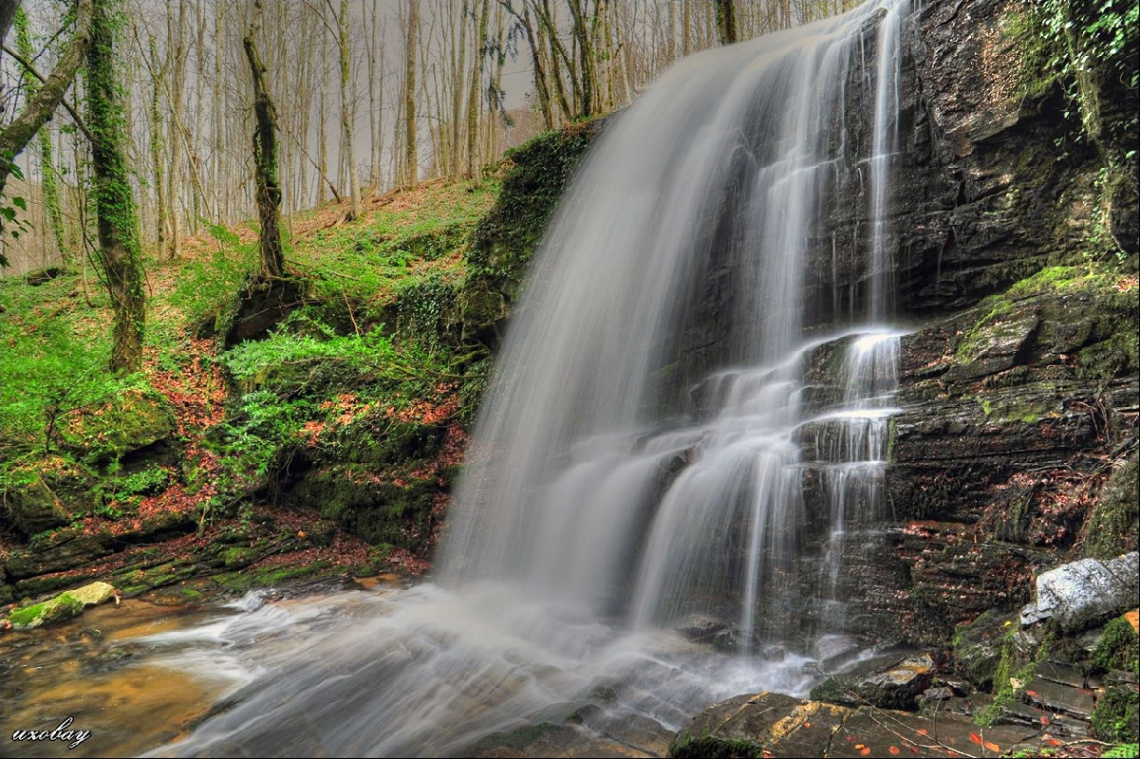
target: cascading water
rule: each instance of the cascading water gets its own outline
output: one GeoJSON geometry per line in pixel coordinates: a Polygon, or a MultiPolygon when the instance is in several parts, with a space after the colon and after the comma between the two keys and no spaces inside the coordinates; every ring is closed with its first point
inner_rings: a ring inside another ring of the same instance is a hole
{"type": "Polygon", "coordinates": [[[297,616],[292,635],[303,635],[303,649],[272,632],[252,647],[258,624],[205,630],[252,678],[231,710],[208,721],[173,751],[429,754],[454,752],[482,733],[536,721],[553,705],[579,700],[602,675],[623,683],[612,717],[643,714],[674,730],[702,704],[752,689],[802,692],[809,683],[796,656],[770,662],[755,654],[759,642],[785,630],[775,610],[802,586],[796,555],[816,550],[823,601],[834,600],[842,539],[854,517],[874,518],[878,512],[899,333],[890,328],[890,169],[899,147],[897,116],[906,3],[878,0],[840,17],[686,59],[605,128],[544,240],[484,408],[440,557],[440,582],[346,610],[335,602],[297,616]],[[862,323],[821,337],[805,294],[809,257],[823,238],[831,197],[855,175],[864,179],[870,234],[864,258],[862,323]],[[829,526],[814,548],[806,543],[806,472],[820,477],[829,526]],[[825,344],[843,350],[825,393],[804,384],[805,363],[825,344]],[[686,641],[668,630],[717,619],[732,657],[686,641]],[[860,153],[846,133],[851,108],[871,114],[870,149],[860,153]],[[877,55],[874,66],[860,64],[868,47],[877,55]],[[848,88],[860,76],[871,77],[869,88],[848,88]]]}

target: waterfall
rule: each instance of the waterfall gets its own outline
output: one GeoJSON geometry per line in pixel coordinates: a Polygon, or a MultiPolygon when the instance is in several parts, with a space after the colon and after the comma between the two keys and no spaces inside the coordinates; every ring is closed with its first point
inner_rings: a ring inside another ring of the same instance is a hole
{"type": "MultiPolygon", "coordinates": [[[[837,581],[851,527],[879,518],[900,333],[891,324],[891,172],[900,148],[897,116],[907,0],[876,0],[841,16],[681,60],[628,110],[608,120],[542,242],[486,399],[438,559],[438,583],[367,599],[346,595],[250,611],[197,633],[212,649],[217,668],[241,681],[232,705],[166,750],[188,754],[452,755],[486,733],[554,720],[564,726],[567,704],[602,703],[592,694],[605,689],[604,714],[616,724],[642,720],[676,731],[703,705],[740,693],[769,690],[803,695],[813,682],[802,668],[809,651],[797,610],[812,603],[836,613],[815,613],[817,633],[843,628],[837,581]],[[840,193],[856,193],[863,210],[857,251],[841,251],[828,221],[840,193]],[[839,272],[841,254],[860,261],[843,288],[820,272],[839,272]],[[780,656],[764,653],[783,636],[780,656]],[[858,315],[844,324],[833,323],[842,312],[858,315]]],[[[153,645],[188,645],[156,635],[153,645]]]]}
{"type": "Polygon", "coordinates": [[[789,575],[803,521],[801,427],[808,419],[802,404],[804,355],[816,344],[804,283],[814,256],[831,259],[824,224],[833,195],[866,170],[869,239],[863,300],[868,325],[836,327],[870,336],[854,342],[841,403],[831,416],[866,444],[833,461],[826,474],[833,514],[832,538],[843,534],[850,499],[877,504],[893,370],[889,326],[892,263],[888,254],[890,171],[896,152],[904,3],[872,3],[838,18],[703,54],[678,65],[603,132],[563,204],[539,253],[482,414],[442,554],[442,581],[452,585],[477,578],[523,583],[539,594],[621,617],[636,629],[670,624],[697,613],[734,618],[746,643],[754,637],[756,616],[771,595],[794,587],[789,575]],[[712,332],[692,316],[691,304],[715,280],[730,316],[712,332]],[[854,103],[847,83],[869,44],[877,52],[865,103],[854,103]],[[861,156],[847,133],[852,105],[870,114],[869,151],[861,156]],[[711,366],[691,367],[692,333],[701,329],[711,366]],[[678,373],[691,387],[678,392],[678,373]]]}

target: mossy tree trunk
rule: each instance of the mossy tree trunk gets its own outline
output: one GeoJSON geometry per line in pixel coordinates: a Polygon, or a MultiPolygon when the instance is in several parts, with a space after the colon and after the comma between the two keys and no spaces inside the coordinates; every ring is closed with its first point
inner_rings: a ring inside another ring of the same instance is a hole
{"type": "Polygon", "coordinates": [[[416,85],[415,62],[419,20],[419,0],[409,0],[406,36],[404,100],[405,132],[405,172],[404,181],[408,186],[418,184],[418,163],[415,91],[416,85]]]}
{"type": "Polygon", "coordinates": [[[734,44],[738,40],[735,7],[732,0],[715,0],[715,14],[718,37],[721,45],[734,44]]]}
{"type": "MultiPolygon", "coordinates": [[[[64,263],[71,263],[72,257],[70,249],[66,243],[53,158],[53,148],[50,131],[46,126],[39,131],[41,167],[41,183],[44,202],[57,246],[64,263]]],[[[16,15],[16,38],[18,52],[27,60],[32,60],[34,56],[32,49],[26,14],[20,9],[16,15]]],[[[25,71],[24,78],[25,87],[29,97],[34,97],[39,89],[39,82],[25,71]]]]}
{"type": "Polygon", "coordinates": [[[88,83],[88,124],[92,139],[92,165],[95,179],[93,196],[98,220],[99,256],[105,275],[114,314],[113,343],[110,365],[113,372],[128,373],[141,369],[145,313],[142,264],[135,210],[125,158],[124,143],[128,136],[113,53],[114,39],[120,22],[114,15],[113,0],[96,2],[91,28],[92,43],[87,55],[88,83]]]}
{"type": "Polygon", "coordinates": [[[348,0],[341,0],[340,11],[337,18],[341,93],[342,144],[341,151],[347,162],[347,178],[350,185],[351,213],[353,220],[361,215],[361,195],[357,164],[354,154],[354,131],[355,111],[353,95],[350,89],[351,79],[351,55],[349,35],[348,0]]]}
{"type": "Polygon", "coordinates": [[[248,34],[242,41],[251,69],[254,91],[254,111],[256,124],[253,139],[256,201],[261,228],[259,249],[262,275],[267,279],[283,277],[284,261],[280,235],[280,218],[281,192],[278,180],[277,147],[276,137],[277,121],[276,110],[267,88],[264,77],[266,70],[254,42],[261,6],[258,1],[257,12],[248,34]]]}

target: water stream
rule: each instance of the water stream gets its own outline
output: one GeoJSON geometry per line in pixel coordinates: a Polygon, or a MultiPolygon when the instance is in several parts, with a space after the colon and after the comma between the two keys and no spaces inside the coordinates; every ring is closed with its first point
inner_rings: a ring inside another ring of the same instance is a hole
{"type": "Polygon", "coordinates": [[[890,324],[893,262],[887,239],[907,3],[880,0],[826,21],[686,58],[604,129],[556,216],[536,260],[484,406],[432,584],[381,593],[335,593],[287,603],[262,603],[257,597],[201,624],[144,637],[149,663],[217,683],[224,707],[160,755],[452,755],[483,734],[552,720],[560,722],[585,703],[602,709],[592,731],[635,747],[636,739],[614,737],[640,719],[676,731],[702,706],[727,696],[767,689],[803,695],[813,682],[803,666],[811,651],[802,623],[778,610],[807,583],[820,589],[815,603],[829,610],[808,634],[842,631],[843,613],[835,588],[848,529],[882,517],[881,495],[900,332],[890,324]],[[832,193],[861,177],[871,229],[855,319],[822,331],[804,293],[809,251],[822,237],[832,193]],[[807,386],[804,370],[824,346],[838,346],[825,388],[807,386]],[[861,156],[846,134],[854,108],[874,127],[869,152],[861,156]],[[807,471],[823,481],[823,504],[809,503],[804,484],[807,471]],[[807,511],[822,508],[828,514],[822,535],[809,535],[807,511]],[[859,75],[870,79],[863,97],[848,87],[859,75]],[[698,307],[713,293],[717,307],[698,307]]]}

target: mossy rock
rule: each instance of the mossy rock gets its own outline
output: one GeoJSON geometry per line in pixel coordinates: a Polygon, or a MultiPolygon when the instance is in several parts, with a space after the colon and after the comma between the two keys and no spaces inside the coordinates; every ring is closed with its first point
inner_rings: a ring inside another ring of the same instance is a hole
{"type": "Polygon", "coordinates": [[[1106,560],[1137,549],[1140,541],[1140,482],[1138,456],[1135,452],[1128,461],[1114,472],[1104,487],[1085,528],[1085,552],[1088,557],[1106,560]]]}
{"type": "Polygon", "coordinates": [[[753,741],[745,739],[727,739],[705,736],[695,738],[689,735],[672,743],[669,748],[668,756],[680,759],[757,759],[765,755],[763,746],[753,741]]]}
{"type": "Polygon", "coordinates": [[[1017,614],[1001,614],[991,611],[987,611],[955,634],[953,641],[953,657],[956,671],[983,690],[991,690],[1001,679],[1001,671],[1013,668],[1008,660],[1014,657],[1014,648],[1011,644],[1012,636],[1019,628],[1017,614]]]}
{"type": "Polygon", "coordinates": [[[114,587],[104,582],[97,582],[80,588],[64,592],[46,601],[28,606],[17,608],[11,611],[8,618],[15,630],[30,630],[45,624],[65,621],[79,615],[85,607],[102,603],[112,598],[115,593],[114,587]]]}
{"type": "Polygon", "coordinates": [[[91,491],[93,478],[84,468],[59,455],[48,455],[34,460],[22,462],[5,473],[6,483],[0,495],[0,525],[10,524],[27,537],[68,524],[74,516],[89,513],[93,505],[91,491]]]}
{"type": "Polygon", "coordinates": [[[1099,740],[1124,743],[1136,743],[1140,732],[1140,694],[1130,684],[1107,688],[1099,698],[1090,719],[1094,734],[1099,740]]]}
{"type": "Polygon", "coordinates": [[[261,557],[261,552],[253,548],[241,547],[233,547],[225,550],[222,554],[222,558],[223,566],[228,569],[233,569],[247,566],[261,557]]]}
{"type": "Polygon", "coordinates": [[[129,453],[140,450],[171,437],[174,431],[174,418],[170,406],[160,394],[142,389],[130,389],[107,401],[73,412],[61,427],[60,434],[66,446],[79,452],[89,453],[100,459],[118,459],[129,453]]]}
{"type": "Polygon", "coordinates": [[[318,509],[322,517],[335,520],[341,527],[374,545],[386,544],[408,550],[420,555],[426,552],[432,542],[436,516],[432,513],[442,489],[436,478],[396,478],[392,480],[376,480],[369,468],[356,465],[341,465],[308,473],[290,496],[292,500],[302,505],[318,509]]]}
{"type": "Polygon", "coordinates": [[[4,518],[27,536],[68,524],[71,517],[60,501],[43,481],[36,481],[4,493],[3,503],[4,509],[4,518]]]}
{"type": "Polygon", "coordinates": [[[1140,674],[1140,636],[1130,622],[1122,616],[1107,623],[1090,660],[1090,670],[1095,673],[1106,673],[1114,670],[1127,671],[1140,674]]]}
{"type": "Polygon", "coordinates": [[[579,162],[600,131],[604,120],[596,119],[540,135],[508,153],[508,168],[498,200],[476,227],[466,256],[467,284],[460,296],[463,340],[483,344],[495,351],[501,338],[501,324],[520,292],[529,262],[579,162]]]}

